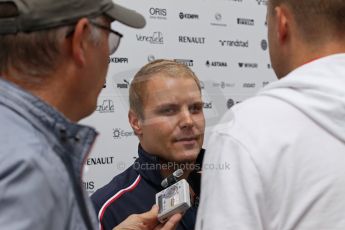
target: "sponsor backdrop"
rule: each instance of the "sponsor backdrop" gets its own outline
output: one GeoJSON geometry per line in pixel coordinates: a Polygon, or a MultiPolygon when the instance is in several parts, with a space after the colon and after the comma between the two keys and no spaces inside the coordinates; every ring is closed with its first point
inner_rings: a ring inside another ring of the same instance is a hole
{"type": "Polygon", "coordinates": [[[109,72],[103,89],[99,97],[96,111],[81,123],[95,127],[100,133],[90,155],[85,164],[84,175],[84,187],[90,194],[108,182],[115,176],[131,165],[137,156],[137,149],[138,141],[127,121],[128,105],[128,89],[132,78],[140,67],[153,60],[161,58],[173,59],[190,67],[197,75],[202,82],[202,89],[207,126],[205,143],[207,143],[208,133],[225,112],[234,105],[253,95],[263,87],[276,79],[269,60],[267,38],[266,11],[267,0],[140,0],[120,0],[116,2],[134,9],[144,15],[147,21],[147,26],[140,30],[131,29],[115,22],[111,27],[124,34],[121,44],[114,56],[109,57],[109,72]]]}

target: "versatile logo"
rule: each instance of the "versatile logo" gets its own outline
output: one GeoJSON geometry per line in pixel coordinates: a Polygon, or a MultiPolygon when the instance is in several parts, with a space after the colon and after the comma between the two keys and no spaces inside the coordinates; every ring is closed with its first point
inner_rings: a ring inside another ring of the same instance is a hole
{"type": "Polygon", "coordinates": [[[256,84],[254,83],[243,83],[243,88],[255,88],[256,86],[256,84]]]}
{"type": "Polygon", "coordinates": [[[258,63],[247,63],[239,62],[238,64],[240,68],[258,68],[258,63]]]}
{"type": "Polygon", "coordinates": [[[87,165],[106,165],[113,164],[114,162],[114,157],[99,157],[95,158],[88,158],[86,162],[87,165]]]}
{"type": "Polygon", "coordinates": [[[126,138],[130,137],[135,135],[133,131],[125,131],[119,128],[115,128],[114,130],[113,128],[113,138],[117,140],[117,139],[126,138]]]}
{"type": "Polygon", "coordinates": [[[188,43],[203,44],[205,43],[205,37],[197,37],[183,36],[179,36],[179,42],[182,43],[188,43]]]}
{"type": "Polygon", "coordinates": [[[167,19],[166,15],[167,17],[167,9],[163,8],[159,8],[151,7],[150,9],[149,7],[149,12],[151,20],[152,19],[161,19],[165,20],[167,19]]]}
{"type": "Polygon", "coordinates": [[[186,66],[190,67],[194,66],[194,61],[190,59],[174,59],[175,62],[186,65],[186,66]]]}
{"type": "Polygon", "coordinates": [[[114,102],[112,100],[108,99],[107,100],[103,100],[102,104],[97,105],[96,110],[97,111],[100,113],[113,113],[114,111],[114,102]]]}
{"type": "Polygon", "coordinates": [[[244,25],[254,26],[254,19],[239,18],[237,18],[237,24],[244,25]]]}
{"type": "Polygon", "coordinates": [[[152,33],[154,34],[150,36],[149,36],[138,34],[136,35],[137,41],[146,42],[148,42],[152,44],[164,44],[164,40],[162,32],[157,31],[152,33]]]}
{"type": "Polygon", "coordinates": [[[128,58],[120,57],[109,57],[108,59],[108,63],[128,63],[128,58]]]}
{"type": "Polygon", "coordinates": [[[219,41],[221,45],[222,46],[237,47],[248,48],[249,46],[249,41],[247,40],[248,41],[234,40],[219,40],[219,41]]]}
{"type": "Polygon", "coordinates": [[[228,67],[228,66],[227,62],[219,61],[211,61],[207,60],[206,62],[206,66],[209,67],[228,67]]]}
{"type": "Polygon", "coordinates": [[[180,12],[179,15],[179,17],[181,20],[186,19],[199,19],[199,15],[197,14],[192,14],[180,12]]]}
{"type": "Polygon", "coordinates": [[[268,5],[268,0],[256,0],[259,6],[260,5],[268,5]]]}
{"type": "Polygon", "coordinates": [[[261,48],[265,51],[266,51],[268,47],[268,43],[264,38],[261,42],[261,48]]]}

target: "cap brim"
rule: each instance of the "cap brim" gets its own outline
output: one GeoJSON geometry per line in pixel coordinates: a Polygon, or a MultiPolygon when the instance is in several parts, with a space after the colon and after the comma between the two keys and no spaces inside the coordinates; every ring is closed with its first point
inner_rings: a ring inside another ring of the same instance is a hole
{"type": "Polygon", "coordinates": [[[113,7],[105,12],[109,17],[126,25],[135,28],[142,28],[146,25],[146,21],[144,17],[140,14],[133,10],[128,9],[117,4],[113,3],[113,7]]]}

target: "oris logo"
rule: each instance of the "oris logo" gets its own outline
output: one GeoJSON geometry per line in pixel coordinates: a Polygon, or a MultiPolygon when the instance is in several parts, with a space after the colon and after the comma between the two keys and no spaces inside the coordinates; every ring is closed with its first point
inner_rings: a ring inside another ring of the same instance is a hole
{"type": "Polygon", "coordinates": [[[237,24],[243,25],[247,25],[254,26],[254,19],[237,18],[237,24]]]}
{"type": "Polygon", "coordinates": [[[182,20],[185,19],[199,19],[199,15],[195,14],[191,14],[180,12],[179,14],[179,18],[182,20]]]}
{"type": "Polygon", "coordinates": [[[212,109],[212,102],[204,102],[203,104],[203,108],[206,109],[212,109]]]}
{"type": "Polygon", "coordinates": [[[113,128],[113,138],[116,140],[124,138],[127,138],[135,135],[133,131],[125,131],[119,128],[115,128],[114,130],[113,128]]]}
{"type": "Polygon", "coordinates": [[[268,43],[264,38],[261,42],[261,48],[265,51],[266,51],[268,47],[268,43]]]}
{"type": "Polygon", "coordinates": [[[150,15],[156,15],[163,16],[167,16],[167,10],[162,8],[157,8],[151,7],[149,10],[150,15]]]}
{"type": "Polygon", "coordinates": [[[138,34],[136,35],[137,41],[146,42],[148,42],[152,44],[164,44],[163,37],[163,36],[162,32],[156,31],[158,32],[154,32],[152,36],[147,36],[138,34]]]}
{"type": "Polygon", "coordinates": [[[186,65],[186,66],[190,67],[194,66],[194,61],[190,59],[174,59],[175,62],[186,65]]]}
{"type": "Polygon", "coordinates": [[[128,63],[128,58],[118,57],[109,57],[108,59],[108,63],[128,63]]]}
{"type": "Polygon", "coordinates": [[[83,182],[83,185],[84,189],[88,191],[89,192],[93,192],[94,188],[95,188],[95,184],[94,181],[86,181],[88,182],[83,182]]]}
{"type": "Polygon", "coordinates": [[[219,41],[221,45],[222,46],[237,47],[248,48],[249,46],[249,41],[247,40],[248,41],[234,40],[219,40],[219,41]]]}
{"type": "Polygon", "coordinates": [[[163,8],[157,8],[151,7],[149,10],[150,18],[159,19],[166,19],[167,13],[167,9],[163,8]]]}
{"type": "Polygon", "coordinates": [[[205,43],[205,37],[195,37],[183,36],[179,36],[179,42],[182,43],[188,43],[203,44],[205,43]]]}
{"type": "Polygon", "coordinates": [[[109,99],[110,100],[103,100],[103,103],[99,105],[97,105],[96,110],[97,111],[100,113],[113,113],[114,111],[114,105],[113,101],[109,99]]]}
{"type": "Polygon", "coordinates": [[[256,84],[254,83],[243,83],[243,88],[255,88],[256,86],[256,84]]]}
{"type": "Polygon", "coordinates": [[[123,82],[125,83],[119,83],[117,84],[117,88],[125,89],[129,88],[130,82],[128,80],[124,79],[123,82]]]}
{"type": "Polygon", "coordinates": [[[256,0],[259,6],[260,5],[268,5],[268,0],[256,0]]]}
{"type": "Polygon", "coordinates": [[[211,61],[207,60],[206,62],[206,66],[209,67],[228,67],[228,66],[227,62],[217,61],[211,61]]]}
{"type": "Polygon", "coordinates": [[[256,63],[243,63],[242,62],[238,63],[239,67],[242,68],[258,68],[258,64],[256,63]]]}

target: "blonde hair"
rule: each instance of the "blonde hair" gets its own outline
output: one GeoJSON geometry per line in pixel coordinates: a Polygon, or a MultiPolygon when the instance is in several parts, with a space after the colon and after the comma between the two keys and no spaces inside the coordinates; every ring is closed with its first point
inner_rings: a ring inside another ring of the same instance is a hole
{"type": "Polygon", "coordinates": [[[185,65],[176,62],[172,60],[163,59],[159,59],[145,65],[137,72],[132,81],[130,85],[129,94],[129,99],[130,109],[136,113],[140,119],[144,119],[143,112],[143,99],[147,89],[146,85],[149,79],[156,75],[156,74],[161,73],[165,74],[165,76],[173,78],[189,78],[194,80],[201,94],[201,87],[200,82],[196,75],[190,68],[185,65]]]}

